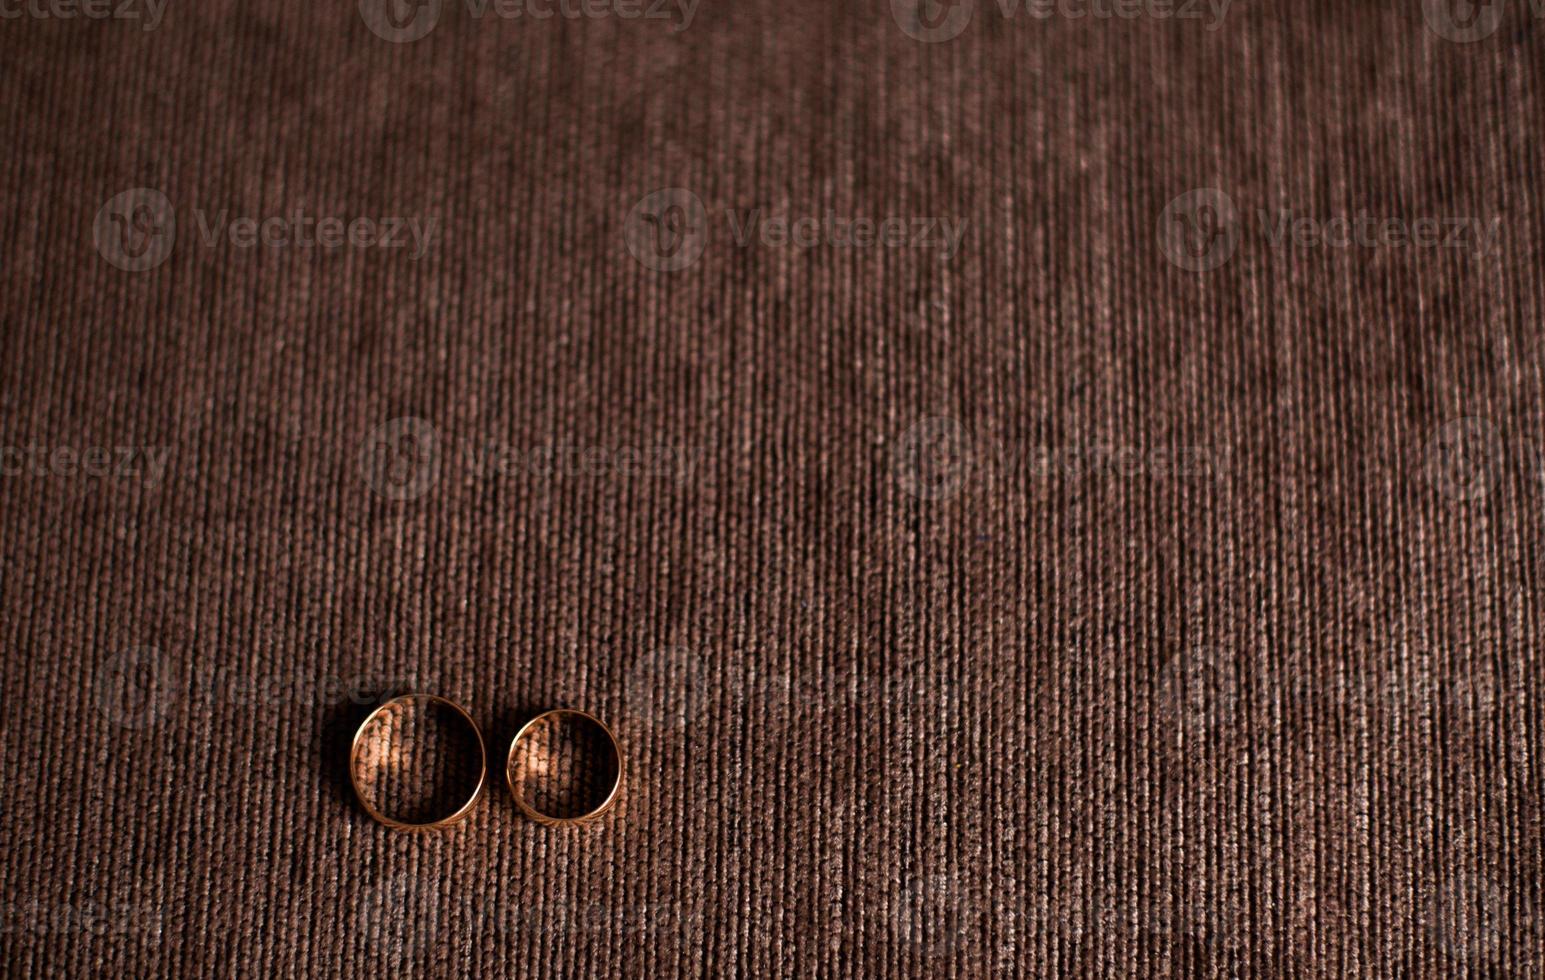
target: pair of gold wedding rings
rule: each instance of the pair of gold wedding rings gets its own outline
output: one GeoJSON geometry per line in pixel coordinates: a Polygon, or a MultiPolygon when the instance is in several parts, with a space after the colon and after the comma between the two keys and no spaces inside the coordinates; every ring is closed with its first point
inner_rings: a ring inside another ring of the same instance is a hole
{"type": "MultiPolygon", "coordinates": [[[[351,782],[356,796],[364,809],[377,822],[400,831],[421,832],[446,828],[467,817],[481,798],[487,783],[487,753],[481,730],[468,712],[455,702],[438,695],[415,693],[393,698],[381,704],[365,718],[356,731],[352,742],[349,765],[351,782]],[[479,774],[476,788],[461,806],[448,816],[425,822],[408,822],[388,816],[375,806],[360,782],[360,762],[367,729],[392,710],[415,703],[425,703],[449,708],[474,734],[479,755],[479,774]]],[[[517,805],[531,819],[549,826],[567,826],[587,823],[605,814],[616,803],[622,781],[623,767],[619,745],[608,726],[587,712],[570,709],[555,709],[540,714],[523,725],[511,741],[505,764],[506,782],[517,805]],[[517,748],[543,725],[553,722],[576,722],[592,726],[603,735],[610,757],[611,782],[598,805],[578,815],[560,815],[543,812],[528,802],[518,785],[519,777],[516,771],[517,748]]]]}

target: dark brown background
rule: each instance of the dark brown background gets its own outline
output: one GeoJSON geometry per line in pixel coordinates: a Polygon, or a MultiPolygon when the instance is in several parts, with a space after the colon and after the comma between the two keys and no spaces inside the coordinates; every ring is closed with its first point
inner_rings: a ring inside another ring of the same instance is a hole
{"type": "Polygon", "coordinates": [[[886,3],[704,2],[686,31],[655,20],[475,21],[455,2],[423,41],[394,45],[371,34],[354,3],[172,2],[162,24],[25,18],[0,23],[0,446],[165,446],[165,478],[12,473],[0,485],[5,968],[13,974],[360,975],[371,969],[444,975],[1108,974],[1540,975],[1545,966],[1541,884],[1542,206],[1545,34],[1525,2],[1511,0],[1494,35],[1467,45],[1438,37],[1415,2],[1237,3],[1213,33],[1196,21],[1007,19],[984,0],[959,38],[924,44],[904,34],[886,3]],[[470,708],[498,756],[521,720],[544,706],[579,706],[614,721],[630,770],[619,811],[583,833],[523,821],[500,786],[452,833],[406,837],[369,822],[350,796],[341,756],[357,714],[325,681],[409,679],[470,708]],[[1253,216],[1288,207],[1303,215],[1502,218],[1498,250],[1274,247],[1253,216]],[[769,215],[927,216],[969,221],[963,251],[735,245],[725,212],[759,207],[769,215]],[[437,217],[430,251],[205,246],[193,214],[272,215],[437,217]],[[649,191],[692,188],[713,222],[702,260],[674,274],[645,268],[623,245],[628,211],[649,191]],[[97,210],[132,186],[164,190],[179,220],[172,257],[147,273],[114,268],[92,241],[97,210]],[[1224,189],[1243,214],[1237,253],[1203,274],[1167,262],[1155,231],[1169,201],[1198,186],[1224,189]],[[478,471],[487,445],[694,449],[692,475],[478,471]],[[422,418],[439,438],[432,485],[407,501],[376,494],[366,479],[378,425],[422,418]],[[919,497],[910,448],[939,433],[944,494],[919,497]],[[1183,475],[1154,461],[1175,447],[1203,447],[1214,464],[1183,475]],[[1087,464],[1101,446],[1136,450],[1120,470],[1087,464]],[[1041,470],[1041,446],[1084,461],[1041,470]]]}

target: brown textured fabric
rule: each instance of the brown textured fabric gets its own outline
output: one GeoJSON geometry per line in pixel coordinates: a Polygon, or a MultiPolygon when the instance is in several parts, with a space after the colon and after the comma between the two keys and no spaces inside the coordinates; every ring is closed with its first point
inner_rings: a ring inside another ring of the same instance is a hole
{"type": "Polygon", "coordinates": [[[1545,33],[1528,1],[1235,3],[1222,20],[1041,16],[988,1],[920,11],[885,3],[706,2],[685,18],[482,16],[450,1],[421,40],[383,40],[356,3],[174,2],[157,23],[23,15],[0,24],[0,425],[4,966],[9,975],[429,976],[1540,975],[1545,971],[1541,845],[1542,205],[1545,33]],[[347,745],[372,696],[400,686],[452,696],[480,721],[491,757],[489,794],[469,820],[441,836],[400,835],[369,821],[348,786],[347,745]],[[499,768],[519,723],[552,705],[590,710],[615,725],[629,773],[617,811],[585,830],[550,830],[519,817],[499,768]],[[379,246],[354,219],[412,219],[379,246]]]}

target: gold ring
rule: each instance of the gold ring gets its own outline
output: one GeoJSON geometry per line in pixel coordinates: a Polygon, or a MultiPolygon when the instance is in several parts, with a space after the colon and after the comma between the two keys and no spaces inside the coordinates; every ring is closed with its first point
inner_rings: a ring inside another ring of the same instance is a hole
{"type": "Polygon", "coordinates": [[[430,694],[406,694],[388,700],[371,712],[360,725],[353,739],[350,756],[350,779],[359,802],[372,818],[383,825],[402,831],[419,832],[445,828],[465,818],[471,811],[482,795],[486,784],[487,769],[486,748],[480,731],[474,720],[461,706],[446,698],[430,694]],[[460,808],[447,817],[424,823],[413,823],[396,820],[377,810],[362,791],[358,779],[359,758],[361,753],[364,733],[375,719],[393,706],[418,700],[428,701],[450,707],[464,720],[476,737],[480,759],[478,784],[471,796],[460,808]]]}
{"type": "Polygon", "coordinates": [[[609,727],[595,717],[585,712],[571,709],[555,709],[540,714],[523,725],[511,741],[506,761],[506,780],[512,796],[521,810],[532,819],[547,826],[571,826],[590,822],[607,812],[617,801],[623,776],[623,764],[619,745],[609,727]],[[541,812],[528,804],[516,787],[514,765],[516,749],[522,739],[544,720],[564,716],[581,719],[590,723],[603,733],[609,746],[613,764],[614,780],[603,801],[592,810],[577,816],[555,816],[541,812]]]}

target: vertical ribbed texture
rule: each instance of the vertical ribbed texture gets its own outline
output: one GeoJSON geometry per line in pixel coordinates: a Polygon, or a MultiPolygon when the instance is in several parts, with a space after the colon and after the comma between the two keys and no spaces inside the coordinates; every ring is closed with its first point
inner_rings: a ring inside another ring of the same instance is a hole
{"type": "Polygon", "coordinates": [[[164,447],[165,476],[0,475],[0,825],[7,975],[430,976],[1540,976],[1545,970],[1542,632],[1545,25],[1515,0],[1494,36],[1465,46],[1437,38],[1412,2],[1238,2],[1223,23],[1007,18],[984,0],[959,38],[931,45],[903,34],[886,4],[706,0],[685,32],[651,20],[477,20],[453,0],[424,40],[393,45],[370,33],[355,3],[172,2],[155,32],[122,21],[7,19],[0,33],[0,447],[164,447]],[[353,800],[344,763],[360,709],[322,687],[353,679],[444,694],[468,708],[489,740],[490,792],[469,820],[440,836],[401,836],[371,822],[353,800]],[[618,809],[590,828],[553,831],[521,818],[503,785],[503,755],[522,720],[555,705],[588,710],[614,726],[628,770],[618,809]],[[1301,217],[1502,218],[1495,251],[1273,245],[1269,228],[1284,208],[1301,217]],[[206,245],[200,223],[295,214],[436,220],[427,250],[206,245]],[[961,251],[735,243],[751,209],[771,217],[965,220],[961,251]],[[178,217],[174,251],[150,272],[115,268],[92,243],[98,209],[135,186],[163,191],[178,217]],[[675,273],[645,267],[624,243],[631,208],[669,186],[697,195],[710,229],[702,258],[675,273]],[[1218,188],[1238,207],[1237,250],[1217,269],[1191,273],[1166,260],[1158,232],[1169,202],[1196,188],[1218,188]],[[1202,453],[1186,473],[1160,460],[1188,446],[1202,453]]]}

